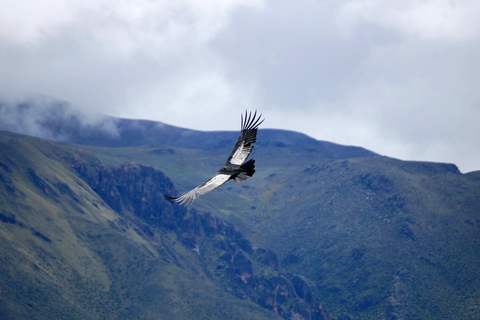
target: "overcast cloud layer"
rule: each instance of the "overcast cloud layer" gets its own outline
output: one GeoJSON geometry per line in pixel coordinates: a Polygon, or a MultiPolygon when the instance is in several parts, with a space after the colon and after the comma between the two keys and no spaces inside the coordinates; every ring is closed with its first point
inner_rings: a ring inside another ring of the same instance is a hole
{"type": "Polygon", "coordinates": [[[317,139],[364,147],[381,154],[408,160],[423,160],[456,163],[463,172],[480,169],[480,4],[478,0],[404,0],[400,1],[366,0],[300,0],[296,1],[228,0],[179,0],[175,1],[125,0],[20,0],[14,1],[0,0],[0,94],[13,98],[28,93],[40,93],[69,101],[83,108],[121,117],[157,120],[183,127],[204,130],[239,130],[239,113],[246,109],[259,109],[268,119],[262,127],[287,129],[303,132],[317,139]]]}

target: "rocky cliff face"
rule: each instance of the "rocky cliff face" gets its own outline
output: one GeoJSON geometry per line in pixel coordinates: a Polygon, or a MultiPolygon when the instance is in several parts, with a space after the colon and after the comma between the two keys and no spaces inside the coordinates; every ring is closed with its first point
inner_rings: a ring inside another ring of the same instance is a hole
{"type": "Polygon", "coordinates": [[[164,199],[163,193],[173,193],[174,187],[170,181],[162,172],[149,167],[131,163],[126,163],[118,167],[106,166],[95,160],[89,162],[83,161],[78,157],[68,164],[75,169],[78,173],[105,201],[108,205],[118,212],[125,214],[132,214],[147,221],[157,221],[160,225],[174,229],[178,227],[185,216],[186,210],[178,207],[174,208],[171,204],[164,199]]]}
{"type": "Polygon", "coordinates": [[[184,220],[181,237],[185,245],[196,251],[199,257],[204,263],[206,273],[227,291],[242,299],[248,299],[265,308],[269,309],[287,319],[316,319],[329,320],[330,318],[323,303],[319,299],[315,287],[304,277],[290,273],[283,269],[275,252],[260,248],[253,248],[250,242],[230,224],[223,221],[207,212],[201,214],[192,209],[188,218],[184,220]]]}

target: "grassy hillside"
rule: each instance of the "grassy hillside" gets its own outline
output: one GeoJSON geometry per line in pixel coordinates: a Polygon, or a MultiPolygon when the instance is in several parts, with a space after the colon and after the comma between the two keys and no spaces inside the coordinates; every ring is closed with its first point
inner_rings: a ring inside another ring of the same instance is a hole
{"type": "MultiPolygon", "coordinates": [[[[205,275],[198,256],[194,251],[180,243],[177,232],[160,227],[150,227],[134,216],[127,217],[129,211],[125,209],[114,211],[99,195],[99,190],[95,191],[72,167],[76,163],[86,164],[86,172],[98,164],[87,155],[72,148],[62,148],[41,140],[3,132],[0,137],[0,319],[243,319],[276,319],[278,315],[247,300],[240,299],[226,292],[205,275]],[[65,161],[73,159],[72,166],[66,166],[65,161]]],[[[125,199],[121,206],[125,207],[130,203],[125,199]]]]}
{"type": "Polygon", "coordinates": [[[173,193],[177,192],[169,179],[159,170],[130,162],[115,166],[100,162],[90,153],[69,145],[61,145],[34,138],[4,132],[0,136],[1,199],[0,230],[1,287],[0,314],[5,319],[86,319],[273,319],[277,318],[330,319],[324,303],[319,299],[314,285],[306,279],[281,267],[274,252],[253,246],[234,225],[209,212],[199,212],[174,205],[162,198],[162,192],[173,193]]]}

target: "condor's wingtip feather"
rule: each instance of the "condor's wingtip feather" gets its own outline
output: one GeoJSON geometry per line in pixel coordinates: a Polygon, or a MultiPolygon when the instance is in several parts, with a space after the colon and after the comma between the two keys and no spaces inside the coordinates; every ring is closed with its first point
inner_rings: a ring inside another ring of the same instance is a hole
{"type": "Polygon", "coordinates": [[[245,130],[251,130],[256,129],[262,124],[265,119],[262,119],[262,114],[260,114],[257,118],[257,111],[256,109],[252,116],[252,112],[248,112],[246,109],[245,114],[245,118],[242,113],[241,116],[241,127],[242,131],[245,130]]]}
{"type": "Polygon", "coordinates": [[[177,203],[181,205],[185,206],[191,203],[196,199],[192,197],[186,197],[185,195],[178,197],[172,197],[165,194],[164,193],[164,198],[173,203],[177,203]]]}
{"type": "Polygon", "coordinates": [[[165,194],[163,194],[163,197],[167,200],[171,202],[175,202],[178,198],[179,197],[172,197],[165,194]]]}

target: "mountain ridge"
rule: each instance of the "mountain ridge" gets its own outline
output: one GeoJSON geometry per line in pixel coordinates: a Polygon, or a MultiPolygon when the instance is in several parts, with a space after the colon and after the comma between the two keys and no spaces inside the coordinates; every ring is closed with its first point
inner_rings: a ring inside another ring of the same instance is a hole
{"type": "MultiPolygon", "coordinates": [[[[64,101],[54,100],[38,104],[34,100],[13,105],[0,102],[0,130],[4,130],[59,141],[102,147],[130,147],[153,144],[195,149],[216,148],[223,145],[233,146],[238,137],[238,130],[232,131],[201,131],[183,128],[157,121],[126,119],[91,113],[86,114],[64,101]],[[31,115],[34,119],[26,121],[31,115]]],[[[332,157],[339,157],[336,153],[345,154],[346,151],[340,149],[352,150],[352,156],[361,156],[376,155],[371,151],[358,147],[344,146],[330,142],[316,140],[302,133],[291,131],[275,129],[260,129],[264,139],[274,141],[280,146],[285,146],[297,144],[313,148],[320,148],[328,151],[332,157]]],[[[258,146],[263,142],[258,141],[258,146]]]]}

